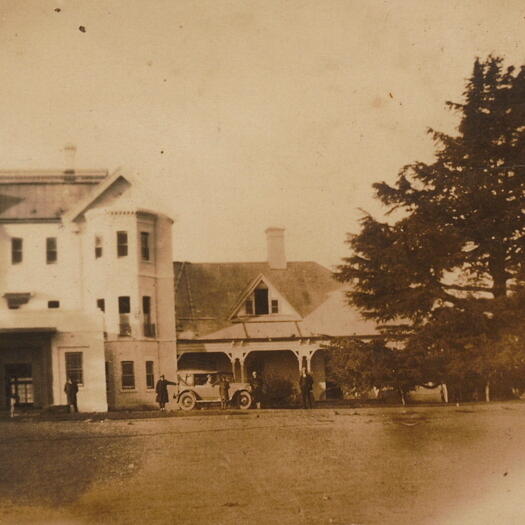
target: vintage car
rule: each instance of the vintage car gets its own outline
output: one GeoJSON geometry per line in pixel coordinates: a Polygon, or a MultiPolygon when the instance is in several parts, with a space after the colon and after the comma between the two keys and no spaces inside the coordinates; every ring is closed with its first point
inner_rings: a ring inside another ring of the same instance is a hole
{"type": "Polygon", "coordinates": [[[251,389],[249,383],[234,382],[232,374],[228,373],[209,370],[191,370],[179,370],[177,375],[178,377],[174,398],[177,402],[180,408],[184,410],[191,410],[199,405],[213,403],[220,403],[219,384],[223,376],[229,383],[229,406],[244,409],[250,408],[252,401],[251,389]]]}

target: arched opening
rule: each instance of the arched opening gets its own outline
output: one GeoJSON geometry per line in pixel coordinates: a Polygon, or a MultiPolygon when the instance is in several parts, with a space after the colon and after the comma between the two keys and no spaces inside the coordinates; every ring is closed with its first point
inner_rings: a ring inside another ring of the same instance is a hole
{"type": "Polygon", "coordinates": [[[263,405],[276,407],[296,404],[298,387],[299,369],[297,356],[290,350],[281,350],[279,351],[258,351],[250,352],[245,361],[246,378],[249,379],[253,371],[256,371],[261,377],[263,381],[263,388],[264,392],[263,405]]]}

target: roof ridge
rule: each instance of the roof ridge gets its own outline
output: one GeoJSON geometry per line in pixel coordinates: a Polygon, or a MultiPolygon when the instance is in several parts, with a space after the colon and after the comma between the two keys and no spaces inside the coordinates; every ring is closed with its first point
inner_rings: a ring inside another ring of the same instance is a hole
{"type": "Polygon", "coordinates": [[[32,171],[26,170],[0,170],[0,185],[28,184],[43,184],[47,183],[52,184],[89,183],[96,184],[108,176],[108,170],[76,170],[70,173],[62,170],[36,170],[32,171]]]}

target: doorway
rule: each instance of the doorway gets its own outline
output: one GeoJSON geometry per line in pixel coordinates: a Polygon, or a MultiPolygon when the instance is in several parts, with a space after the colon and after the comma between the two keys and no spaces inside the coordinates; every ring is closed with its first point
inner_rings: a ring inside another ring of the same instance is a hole
{"type": "Polygon", "coordinates": [[[31,363],[17,363],[15,364],[6,364],[4,368],[5,375],[6,393],[14,393],[17,397],[17,405],[22,406],[33,406],[34,402],[34,391],[33,384],[32,367],[31,363]]]}

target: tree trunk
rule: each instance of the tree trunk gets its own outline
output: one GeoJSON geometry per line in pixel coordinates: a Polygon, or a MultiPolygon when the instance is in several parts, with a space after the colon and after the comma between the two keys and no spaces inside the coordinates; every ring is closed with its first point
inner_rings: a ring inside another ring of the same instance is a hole
{"type": "Polygon", "coordinates": [[[490,402],[490,383],[491,382],[487,381],[485,387],[485,400],[486,402],[490,402]]]}

